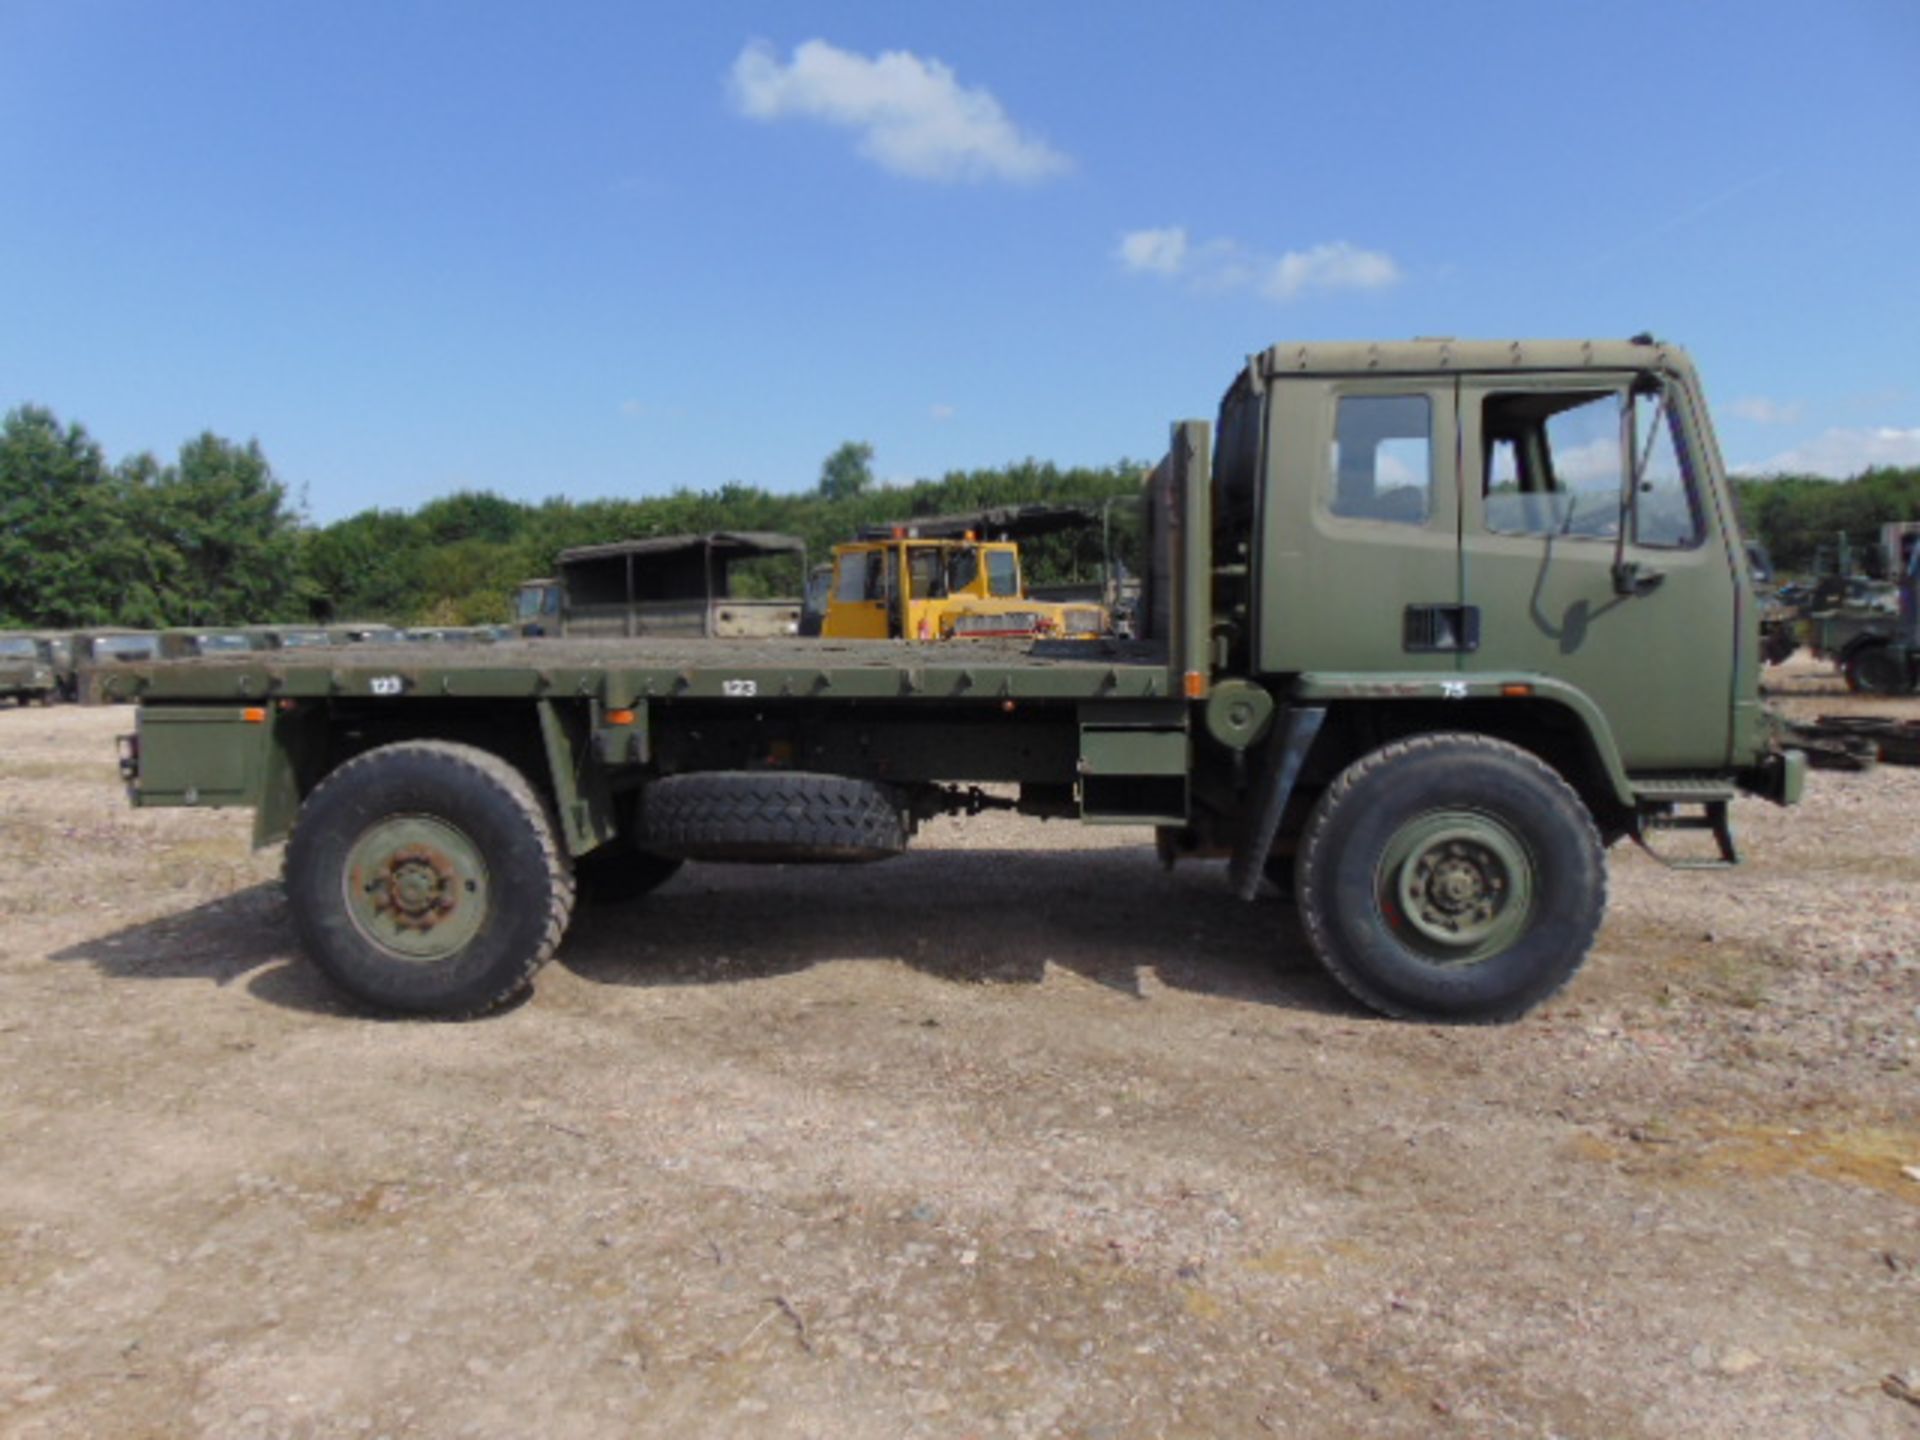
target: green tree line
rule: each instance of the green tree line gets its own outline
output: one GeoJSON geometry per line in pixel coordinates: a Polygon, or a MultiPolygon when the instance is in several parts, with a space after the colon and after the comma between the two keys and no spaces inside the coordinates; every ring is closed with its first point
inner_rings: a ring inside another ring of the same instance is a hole
{"type": "MultiPolygon", "coordinates": [[[[508,619],[514,588],[523,579],[552,574],[559,552],[574,546],[709,530],[762,530],[800,535],[816,560],[863,525],[987,507],[1045,502],[1099,503],[1136,492],[1143,466],[1126,460],[1106,467],[1061,467],[1033,460],[885,486],[873,478],[871,446],[849,441],[826,459],[812,490],[778,494],[738,483],[638,499],[513,501],[488,492],[463,491],[430,501],[412,511],[371,509],[323,526],[305,524],[256,441],[240,445],[208,433],[186,443],[171,464],[143,452],[112,465],[82,425],[65,423],[44,407],[22,405],[0,424],[0,626],[50,628],[114,625],[133,627],[354,619],[431,624],[491,623],[508,619]]],[[[1103,556],[1099,533],[1045,536],[1028,546],[1030,575],[1039,582],[1098,578],[1103,556]]],[[[777,583],[796,589],[800,578],[788,572],[777,583]]],[[[776,583],[749,573],[746,585],[776,583]]]]}
{"type": "MultiPolygon", "coordinates": [[[[506,619],[518,581],[552,573],[559,551],[577,545],[708,530],[770,530],[800,535],[816,560],[864,525],[995,506],[1050,502],[1102,503],[1136,494],[1144,465],[1126,460],[1100,467],[1062,467],[1035,459],[888,486],[874,480],[871,446],[849,441],[824,460],[812,489],[781,494],[742,484],[635,499],[513,501],[491,493],[464,491],[433,500],[412,511],[371,509],[321,527],[305,523],[257,442],[237,443],[206,432],[184,444],[170,463],[144,452],[111,464],[84,427],[31,404],[11,410],[0,427],[0,625],[46,627],[191,625],[348,618],[436,624],[485,623],[506,619]]],[[[1862,555],[1873,550],[1881,522],[1920,516],[1920,468],[1874,470],[1846,483],[1799,475],[1735,481],[1747,532],[1765,541],[1780,569],[1804,571],[1843,532],[1862,555]]],[[[1043,537],[1024,544],[1029,575],[1037,584],[1094,579],[1101,573],[1102,543],[1098,529],[1043,537]]]]}
{"type": "Polygon", "coordinates": [[[1828,561],[1837,550],[1837,537],[1844,534],[1859,562],[1871,568],[1880,565],[1879,531],[1883,522],[1920,520],[1920,467],[1870,469],[1852,480],[1840,482],[1817,477],[1786,475],[1776,477],[1736,479],[1734,489],[1747,534],[1765,543],[1778,570],[1812,574],[1824,551],[1828,561]]]}

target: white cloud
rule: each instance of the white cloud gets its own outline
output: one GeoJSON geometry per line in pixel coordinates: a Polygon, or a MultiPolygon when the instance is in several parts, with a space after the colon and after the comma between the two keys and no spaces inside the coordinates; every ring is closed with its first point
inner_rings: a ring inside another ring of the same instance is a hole
{"type": "Polygon", "coordinates": [[[945,403],[935,403],[930,406],[929,413],[931,418],[938,422],[948,421],[955,417],[956,411],[953,405],[945,403]]]}
{"type": "Polygon", "coordinates": [[[1801,419],[1802,406],[1797,402],[1776,402],[1766,397],[1750,396],[1736,399],[1729,408],[1736,416],[1764,425],[1797,423],[1801,419]]]}
{"type": "Polygon", "coordinates": [[[741,115],[766,122],[797,115],[860,132],[859,151],[889,171],[918,179],[1040,181],[1070,168],[1070,158],[1036,138],[1022,133],[988,90],[961,86],[950,66],[903,51],[889,51],[870,58],[813,38],[796,47],[787,65],[767,42],[751,42],[734,61],[728,82],[733,101],[741,115]]]}
{"type": "Polygon", "coordinates": [[[1829,429],[1815,439],[1777,455],[1763,463],[1737,466],[1736,471],[1747,474],[1812,474],[1838,479],[1851,478],[1872,467],[1920,467],[1920,428],[1881,427],[1866,429],[1829,429]]]}
{"type": "Polygon", "coordinates": [[[1115,253],[1123,267],[1131,271],[1150,272],[1170,275],[1178,273],[1185,263],[1188,247],[1188,236],[1183,226],[1129,232],[1122,237],[1115,253]]]}
{"type": "Polygon", "coordinates": [[[1403,279],[1399,265],[1385,252],[1363,249],[1341,240],[1279,255],[1262,254],[1229,237],[1193,244],[1184,226],[1131,231],[1122,235],[1114,256],[1129,272],[1187,277],[1195,289],[1215,294],[1249,289],[1282,304],[1314,292],[1375,290],[1390,287],[1403,279]]]}
{"type": "Polygon", "coordinates": [[[1568,488],[1588,490],[1596,489],[1617,491],[1622,483],[1622,456],[1620,440],[1616,437],[1600,437],[1572,445],[1555,447],[1553,451],[1553,468],[1556,476],[1568,488]]]}
{"type": "Polygon", "coordinates": [[[1272,264],[1260,287],[1262,294],[1279,301],[1289,301],[1309,290],[1371,290],[1389,287],[1402,278],[1393,258],[1379,251],[1362,250],[1346,242],[1338,241],[1313,247],[1305,252],[1288,252],[1272,264]]]}

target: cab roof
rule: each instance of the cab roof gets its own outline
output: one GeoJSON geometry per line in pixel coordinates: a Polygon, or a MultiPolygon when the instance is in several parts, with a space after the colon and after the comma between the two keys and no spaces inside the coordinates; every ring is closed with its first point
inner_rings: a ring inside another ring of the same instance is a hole
{"type": "Polygon", "coordinates": [[[1379,373],[1487,372],[1652,369],[1670,371],[1691,370],[1691,362],[1683,349],[1644,335],[1622,340],[1556,339],[1463,340],[1450,337],[1430,337],[1399,341],[1344,341],[1280,342],[1250,358],[1246,373],[1261,381],[1291,374],[1361,375],[1379,373]]]}

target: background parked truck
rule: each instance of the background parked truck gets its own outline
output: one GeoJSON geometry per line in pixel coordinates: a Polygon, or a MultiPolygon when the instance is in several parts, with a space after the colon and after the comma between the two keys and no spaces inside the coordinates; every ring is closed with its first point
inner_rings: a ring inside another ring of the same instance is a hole
{"type": "Polygon", "coordinates": [[[1845,604],[1837,595],[1832,603],[1822,603],[1818,589],[1802,624],[1807,644],[1816,654],[1833,662],[1842,672],[1851,690],[1867,694],[1898,695],[1912,692],[1920,682],[1920,550],[1920,522],[1892,522],[1881,527],[1882,573],[1894,582],[1894,603],[1889,607],[1845,604]]]}
{"type": "Polygon", "coordinates": [[[771,532],[712,532],[656,537],[574,548],[560,553],[556,577],[522,582],[516,600],[516,626],[521,634],[606,637],[685,636],[756,638],[798,634],[807,548],[799,537],[771,532]],[[757,570],[772,587],[757,592],[741,583],[748,570],[757,570]]]}
{"type": "Polygon", "coordinates": [[[1799,796],[1805,757],[1776,747],[1759,699],[1759,612],[1729,491],[1694,367],[1680,349],[1643,337],[1631,341],[1288,343],[1254,356],[1225,393],[1217,423],[1181,422],[1143,491],[1148,530],[1137,640],[1021,641],[935,648],[641,637],[510,643],[472,652],[363,648],[319,662],[289,652],[208,658],[121,677],[143,703],[122,761],[138,805],[252,805],[259,844],[286,838],[289,911],[310,958],[344,991],[386,1010],[476,1014],[522,991],[564,936],[577,895],[632,898],[667,882],[684,861],[863,861],[899,853],[922,818],[1000,808],[1100,825],[1153,825],[1161,858],[1223,857],[1230,891],[1250,900],[1266,878],[1294,893],[1306,939],[1331,976],[1363,1002],[1387,1014],[1485,1022],[1519,1015],[1564,985],[1585,958],[1605,910],[1605,848],[1627,836],[1661,847],[1668,829],[1698,829],[1714,864],[1737,860],[1728,807],[1742,790],[1788,804],[1799,796]]]}

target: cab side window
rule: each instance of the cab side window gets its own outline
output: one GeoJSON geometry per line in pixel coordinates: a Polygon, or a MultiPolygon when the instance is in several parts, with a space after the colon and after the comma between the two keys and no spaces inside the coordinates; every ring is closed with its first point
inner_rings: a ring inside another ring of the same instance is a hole
{"type": "Polygon", "coordinates": [[[1703,533],[1698,507],[1681,465],[1673,418],[1657,392],[1628,396],[1616,391],[1529,391],[1490,395],[1483,403],[1483,525],[1490,533],[1615,541],[1618,537],[1628,464],[1639,463],[1640,489],[1635,499],[1634,544],[1679,549],[1699,544],[1703,533]],[[1633,451],[1624,448],[1631,435],[1633,451]]]}
{"type": "Polygon", "coordinates": [[[1483,404],[1483,510],[1486,529],[1497,534],[1612,539],[1617,535],[1623,467],[1620,393],[1611,391],[1533,392],[1490,395],[1483,404]]]}
{"type": "Polygon", "coordinates": [[[1432,512],[1432,405],[1426,395],[1349,395],[1338,398],[1330,459],[1331,493],[1328,507],[1334,516],[1423,526],[1432,512]]]}

